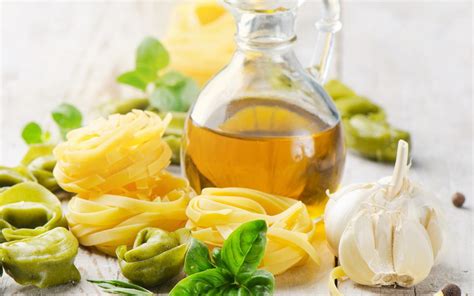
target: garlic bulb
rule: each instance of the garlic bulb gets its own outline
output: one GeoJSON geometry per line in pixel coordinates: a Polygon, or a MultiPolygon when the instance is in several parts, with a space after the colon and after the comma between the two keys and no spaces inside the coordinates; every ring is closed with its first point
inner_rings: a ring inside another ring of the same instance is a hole
{"type": "Polygon", "coordinates": [[[341,267],[348,277],[359,284],[375,286],[396,284],[405,287],[413,286],[426,278],[435,262],[443,243],[442,224],[439,209],[434,205],[433,194],[408,179],[407,174],[410,166],[408,162],[408,144],[404,141],[400,141],[398,146],[397,157],[393,175],[382,179],[374,183],[350,185],[341,189],[331,196],[325,210],[324,219],[328,243],[336,256],[338,256],[341,267]]]}

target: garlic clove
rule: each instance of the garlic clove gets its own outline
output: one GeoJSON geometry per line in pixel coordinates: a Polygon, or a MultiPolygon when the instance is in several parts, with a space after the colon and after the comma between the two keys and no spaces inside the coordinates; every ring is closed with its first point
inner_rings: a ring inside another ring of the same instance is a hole
{"type": "Polygon", "coordinates": [[[443,229],[441,225],[439,216],[435,210],[431,209],[427,226],[426,227],[431,243],[435,262],[437,260],[443,244],[443,229]]]}
{"type": "Polygon", "coordinates": [[[372,271],[380,267],[380,261],[377,256],[376,251],[375,244],[376,238],[375,236],[376,234],[374,222],[374,216],[367,210],[361,210],[356,218],[351,222],[354,226],[354,234],[356,242],[356,245],[362,257],[372,271]]]}
{"type": "Polygon", "coordinates": [[[364,201],[367,200],[374,188],[374,184],[352,184],[354,185],[347,186],[336,192],[335,194],[331,195],[325,209],[324,218],[325,227],[327,240],[331,250],[337,257],[338,255],[339,243],[343,232],[350,220],[359,210],[364,201]]]}
{"type": "Polygon", "coordinates": [[[371,226],[371,223],[364,214],[358,214],[347,226],[341,237],[339,248],[339,262],[347,276],[352,280],[360,284],[367,285],[373,285],[372,280],[374,278],[375,274],[369,266],[367,261],[371,261],[374,240],[372,231],[367,231],[367,226],[371,226]]]}
{"type": "Polygon", "coordinates": [[[395,278],[394,274],[395,274],[393,263],[393,247],[392,243],[393,239],[393,220],[392,213],[380,212],[376,215],[374,215],[375,225],[374,224],[375,232],[375,247],[377,262],[376,264],[371,265],[372,269],[377,275],[374,279],[374,284],[379,285],[389,285],[394,283],[395,278]]]}
{"type": "Polygon", "coordinates": [[[360,211],[354,219],[350,223],[347,230],[343,234],[339,251],[340,255],[340,263],[347,275],[354,281],[361,284],[374,286],[395,284],[397,278],[394,270],[392,254],[392,241],[393,223],[392,214],[378,211],[372,212],[374,209],[365,209],[360,211]],[[359,268],[363,265],[365,267],[359,268]]]}
{"type": "Polygon", "coordinates": [[[418,221],[414,221],[405,217],[402,217],[395,229],[393,241],[393,258],[395,271],[397,274],[397,284],[403,287],[409,287],[415,285],[427,277],[434,263],[434,257],[430,239],[426,230],[418,221]]]}

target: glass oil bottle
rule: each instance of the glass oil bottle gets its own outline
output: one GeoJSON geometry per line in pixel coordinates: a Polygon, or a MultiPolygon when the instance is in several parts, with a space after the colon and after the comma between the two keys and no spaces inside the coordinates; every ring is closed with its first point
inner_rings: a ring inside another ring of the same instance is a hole
{"type": "Polygon", "coordinates": [[[317,49],[317,56],[321,61],[316,69],[306,70],[298,61],[292,49],[296,38],[294,31],[297,1],[264,1],[228,0],[227,2],[237,21],[237,49],[230,63],[205,86],[191,110],[186,123],[182,160],[183,169],[193,188],[198,192],[207,187],[244,187],[293,198],[304,201],[313,217],[321,214],[327,201],[326,190],[335,191],[342,177],[345,159],[345,151],[339,115],[332,101],[320,84],[326,76],[335,32],[340,29],[338,3],[330,0],[325,1],[325,17],[317,24],[322,42],[317,49]]]}

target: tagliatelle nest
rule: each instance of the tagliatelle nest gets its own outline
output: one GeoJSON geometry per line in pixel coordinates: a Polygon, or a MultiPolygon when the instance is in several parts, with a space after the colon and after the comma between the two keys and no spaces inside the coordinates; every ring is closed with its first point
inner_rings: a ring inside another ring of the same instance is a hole
{"type": "Polygon", "coordinates": [[[87,126],[68,132],[67,141],[60,144],[54,149],[54,154],[57,159],[57,164],[54,170],[54,175],[59,184],[64,190],[80,194],[84,197],[89,196],[98,196],[104,193],[122,195],[143,199],[147,199],[153,195],[154,184],[159,177],[161,171],[169,165],[172,152],[167,144],[162,140],[162,136],[171,119],[170,113],[163,120],[156,114],[148,111],[135,110],[125,115],[116,114],[110,115],[107,119],[99,118],[87,126]]]}
{"type": "Polygon", "coordinates": [[[141,200],[124,196],[108,194],[87,198],[83,198],[81,194],[72,198],[69,203],[67,217],[71,231],[83,246],[94,247],[107,254],[115,257],[115,249],[122,244],[131,247],[138,232],[142,229],[148,227],[157,227],[164,230],[173,231],[183,227],[187,219],[185,211],[192,193],[185,179],[175,177],[166,172],[162,172],[154,185],[154,191],[156,195],[151,196],[146,200],[141,200]]]}
{"type": "Polygon", "coordinates": [[[317,239],[316,225],[311,218],[305,205],[300,201],[284,197],[269,194],[254,190],[242,188],[207,188],[202,191],[201,195],[194,197],[190,202],[186,212],[189,219],[186,227],[191,229],[193,237],[203,241],[212,246],[221,246],[230,233],[243,223],[254,220],[261,219],[265,220],[268,225],[267,237],[268,241],[261,267],[276,275],[284,272],[290,268],[304,262],[309,257],[319,264],[319,257],[313,244],[317,239]]]}
{"type": "Polygon", "coordinates": [[[235,49],[234,35],[236,30],[235,21],[231,14],[216,0],[197,0],[183,2],[176,6],[175,11],[172,16],[164,42],[172,57],[170,68],[180,72],[195,79],[200,85],[204,85],[208,80],[229,63],[235,49]]]}

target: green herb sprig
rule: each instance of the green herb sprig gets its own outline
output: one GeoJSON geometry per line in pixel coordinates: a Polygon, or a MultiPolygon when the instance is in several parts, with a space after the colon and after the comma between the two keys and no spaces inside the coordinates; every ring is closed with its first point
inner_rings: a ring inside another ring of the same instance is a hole
{"type": "Polygon", "coordinates": [[[169,53],[159,40],[152,37],[146,37],[140,44],[136,50],[135,69],[124,73],[117,78],[117,82],[134,87],[146,93],[149,97],[150,106],[162,112],[167,112],[171,111],[180,112],[186,112],[194,101],[199,93],[199,88],[197,84],[193,79],[175,71],[165,71],[165,68],[169,65],[170,59],[169,53]]]}
{"type": "MultiPolygon", "coordinates": [[[[51,114],[53,120],[56,124],[59,130],[62,139],[65,140],[67,133],[71,130],[81,127],[83,118],[81,112],[74,106],[70,104],[66,103],[62,103],[53,110],[51,114]]],[[[39,124],[35,122],[29,122],[24,127],[21,135],[24,140],[28,145],[48,143],[51,139],[51,134],[48,130],[43,130],[39,124]]]]}
{"type": "Polygon", "coordinates": [[[54,121],[58,127],[62,138],[64,141],[67,133],[71,130],[81,127],[83,118],[81,112],[74,106],[70,104],[66,103],[62,103],[53,110],[51,114],[54,121]]]}
{"type": "Polygon", "coordinates": [[[267,226],[265,221],[261,220],[256,220],[243,224],[233,232],[224,243],[222,249],[218,248],[214,249],[211,257],[207,245],[196,239],[192,239],[185,260],[185,271],[188,276],[179,282],[170,292],[169,296],[188,295],[265,295],[272,295],[275,281],[273,276],[270,272],[257,269],[264,255],[266,244],[266,236],[267,226]]]}
{"type": "Polygon", "coordinates": [[[112,294],[116,294],[132,296],[150,296],[154,293],[138,285],[118,280],[87,280],[87,281],[98,285],[104,292],[112,294]]]}
{"type": "Polygon", "coordinates": [[[35,144],[46,143],[50,141],[51,135],[49,131],[43,131],[43,130],[40,125],[36,122],[28,122],[24,127],[21,135],[23,139],[28,145],[35,144]]]}

